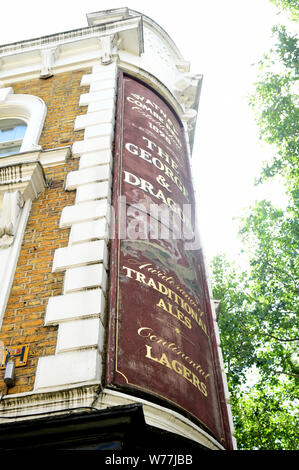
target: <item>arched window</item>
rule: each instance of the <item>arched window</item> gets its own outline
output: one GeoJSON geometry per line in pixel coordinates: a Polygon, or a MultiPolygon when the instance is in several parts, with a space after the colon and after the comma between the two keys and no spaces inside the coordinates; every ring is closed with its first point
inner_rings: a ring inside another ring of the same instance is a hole
{"type": "Polygon", "coordinates": [[[39,143],[39,138],[43,127],[46,114],[46,106],[42,99],[31,95],[23,94],[14,94],[13,89],[9,87],[0,89],[0,158],[6,156],[36,150],[41,150],[39,143]]]}
{"type": "Polygon", "coordinates": [[[23,139],[26,132],[27,124],[24,120],[11,118],[5,119],[0,119],[0,157],[7,156],[19,152],[21,148],[23,139]]]}

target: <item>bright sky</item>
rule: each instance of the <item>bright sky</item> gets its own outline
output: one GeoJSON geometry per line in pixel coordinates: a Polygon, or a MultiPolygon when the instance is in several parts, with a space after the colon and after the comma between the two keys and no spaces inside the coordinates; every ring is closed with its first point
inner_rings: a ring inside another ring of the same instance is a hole
{"type": "Polygon", "coordinates": [[[44,2],[35,0],[13,0],[1,8],[0,25],[0,45],[87,26],[86,13],[128,6],[149,16],[165,29],[175,42],[185,59],[191,61],[191,72],[204,76],[199,108],[196,137],[193,152],[193,165],[194,183],[198,201],[198,224],[208,260],[222,251],[235,258],[239,248],[236,236],[238,225],[231,220],[241,214],[243,209],[260,197],[260,191],[253,187],[254,177],[259,174],[261,162],[268,158],[269,149],[258,140],[258,130],[254,122],[253,113],[249,108],[247,96],[252,91],[257,69],[250,65],[258,62],[271,45],[271,27],[280,21],[276,8],[267,0],[185,0],[181,3],[170,0],[86,0],[82,1],[66,0],[44,2]]]}

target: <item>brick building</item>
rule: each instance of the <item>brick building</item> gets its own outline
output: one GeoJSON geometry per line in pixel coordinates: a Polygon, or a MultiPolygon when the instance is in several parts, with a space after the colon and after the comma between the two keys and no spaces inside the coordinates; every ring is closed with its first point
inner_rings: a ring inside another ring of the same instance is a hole
{"type": "MultiPolygon", "coordinates": [[[[135,11],[124,8],[87,14],[88,27],[1,46],[0,51],[0,341],[2,361],[0,381],[0,449],[40,448],[87,449],[184,449],[190,452],[199,449],[233,449],[235,444],[214,307],[204,286],[205,301],[209,304],[198,316],[190,293],[180,288],[180,294],[168,287],[165,266],[155,266],[155,273],[164,284],[128,267],[126,279],[131,281],[131,303],[138,303],[150,285],[179,305],[174,314],[173,306],[167,306],[167,319],[180,335],[178,326],[191,329],[194,320],[208,338],[213,357],[215,418],[201,418],[202,405],[185,405],[187,385],[199,395],[199,404],[208,394],[206,381],[211,371],[199,382],[198,371],[204,377],[203,364],[178,351],[188,361],[154,357],[154,346],[148,346],[142,356],[147,359],[140,369],[158,364],[157,374],[170,374],[170,380],[183,383],[173,393],[153,382],[153,389],[140,375],[128,380],[128,374],[139,368],[141,356],[136,359],[134,368],[127,372],[119,372],[123,354],[127,363],[134,360],[117,339],[117,333],[125,323],[125,318],[115,316],[118,294],[115,281],[121,290],[125,280],[118,281],[115,266],[127,247],[116,245],[120,233],[112,230],[120,214],[117,197],[124,196],[118,191],[121,172],[122,139],[126,138],[127,121],[139,132],[144,117],[152,128],[143,139],[144,146],[127,141],[125,158],[136,156],[131,172],[125,171],[124,182],[148,197],[157,199],[179,213],[175,199],[171,185],[188,199],[184,178],[180,176],[175,158],[170,160],[171,146],[177,144],[188,161],[191,155],[202,76],[190,74],[190,65],[181,55],[171,38],[151,19],[135,11]],[[135,176],[144,161],[164,174],[157,177],[159,192],[145,177],[135,176]],[[138,114],[135,122],[123,107],[125,97],[138,114]],[[154,139],[156,133],[167,141],[168,151],[154,139]],[[127,379],[125,385],[115,378],[115,371],[127,379]],[[142,101],[146,95],[146,107],[142,101]]],[[[149,245],[142,245],[142,257],[149,245]]],[[[166,304],[160,300],[160,313],[166,304]]],[[[129,335],[125,342],[136,341],[129,335]]],[[[168,353],[172,347],[168,337],[168,353]]]]}

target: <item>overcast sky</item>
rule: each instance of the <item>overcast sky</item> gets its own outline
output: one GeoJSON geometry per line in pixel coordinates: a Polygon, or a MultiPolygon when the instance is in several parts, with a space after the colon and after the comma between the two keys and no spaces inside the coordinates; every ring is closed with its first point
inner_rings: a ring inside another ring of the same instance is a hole
{"type": "MultiPolygon", "coordinates": [[[[262,161],[269,157],[270,149],[259,141],[252,110],[248,106],[248,95],[252,90],[258,68],[251,65],[257,63],[272,44],[271,27],[280,21],[276,8],[267,0],[185,0],[181,3],[170,0],[123,0],[86,0],[82,1],[66,0],[44,2],[33,0],[16,0],[2,5],[0,19],[0,45],[87,26],[86,13],[127,6],[149,16],[165,29],[175,42],[185,59],[191,61],[191,72],[204,76],[199,108],[195,144],[193,150],[193,166],[194,180],[198,203],[198,223],[208,260],[219,252],[225,252],[232,257],[236,257],[239,248],[236,236],[238,224],[233,222],[233,218],[243,213],[243,208],[253,203],[262,194],[253,185],[254,177],[258,175],[262,161]]],[[[278,190],[269,188],[268,193],[278,190]]]]}

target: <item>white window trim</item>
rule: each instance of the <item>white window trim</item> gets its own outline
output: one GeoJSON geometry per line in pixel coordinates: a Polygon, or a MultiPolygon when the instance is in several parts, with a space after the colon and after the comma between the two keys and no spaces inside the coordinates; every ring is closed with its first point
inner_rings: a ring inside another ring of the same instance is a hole
{"type": "Polygon", "coordinates": [[[0,288],[0,330],[6,309],[8,300],[13,282],[16,268],[27,222],[29,215],[32,203],[31,199],[28,199],[25,203],[23,208],[19,216],[18,225],[14,242],[12,246],[5,250],[2,256],[3,260],[3,264],[0,268],[0,278],[2,278],[2,284],[0,288]]]}
{"type": "Polygon", "coordinates": [[[23,139],[21,147],[18,153],[19,153],[41,149],[41,147],[38,143],[43,128],[44,122],[46,116],[47,108],[43,100],[33,95],[21,94],[14,94],[13,90],[10,86],[9,88],[0,89],[0,118],[18,118],[24,120],[27,125],[26,133],[23,139]]]}
{"type": "Polygon", "coordinates": [[[1,253],[0,280],[1,278],[0,293],[0,329],[2,324],[3,318],[14,277],[16,267],[30,210],[32,201],[45,187],[45,183],[41,168],[38,162],[24,163],[20,153],[29,152],[40,150],[39,139],[42,131],[47,110],[46,106],[42,99],[35,96],[24,94],[15,94],[12,87],[0,88],[0,119],[7,119],[14,118],[24,120],[27,126],[25,134],[22,140],[22,145],[18,152],[0,158],[0,167],[9,169],[15,165],[19,166],[22,165],[22,175],[27,168],[26,175],[22,177],[22,182],[14,182],[13,179],[9,185],[9,171],[8,174],[8,181],[0,184],[0,212],[2,214],[1,201],[5,192],[9,187],[9,191],[16,190],[20,190],[25,202],[18,219],[13,241],[10,246],[0,248],[1,253]]]}

